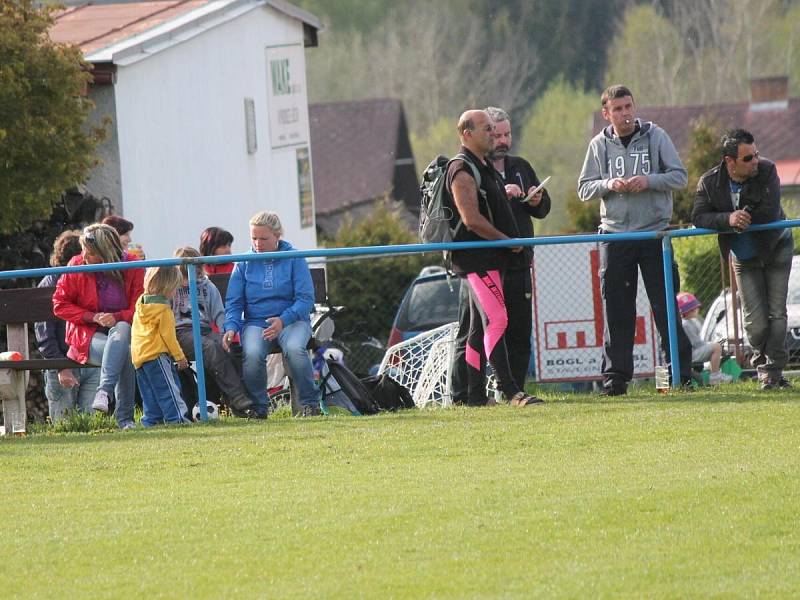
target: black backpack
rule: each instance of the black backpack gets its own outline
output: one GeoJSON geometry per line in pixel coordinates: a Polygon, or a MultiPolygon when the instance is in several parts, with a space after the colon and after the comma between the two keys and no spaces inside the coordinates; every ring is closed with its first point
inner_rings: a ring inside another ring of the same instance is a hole
{"type": "Polygon", "coordinates": [[[397,382],[385,373],[378,376],[369,376],[361,380],[364,386],[370,393],[380,408],[384,410],[391,411],[414,408],[415,404],[408,389],[397,382]]]}
{"type": "Polygon", "coordinates": [[[320,384],[323,394],[323,403],[337,405],[352,411],[349,407],[349,403],[362,415],[376,414],[381,410],[370,393],[355,374],[346,367],[337,362],[326,359],[325,364],[327,372],[323,372],[320,384]],[[342,393],[346,398],[344,402],[338,399],[342,393]]]}

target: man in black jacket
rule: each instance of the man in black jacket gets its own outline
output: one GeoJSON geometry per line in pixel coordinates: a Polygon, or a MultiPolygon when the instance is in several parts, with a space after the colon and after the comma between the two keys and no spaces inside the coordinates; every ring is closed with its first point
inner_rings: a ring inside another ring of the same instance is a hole
{"type": "MultiPolygon", "coordinates": [[[[524,201],[526,194],[540,183],[532,166],[523,158],[509,155],[512,139],[509,115],[502,109],[490,106],[486,111],[494,123],[494,148],[486,155],[503,180],[509,208],[514,217],[520,238],[533,237],[534,233],[532,218],[543,219],[550,212],[551,204],[549,195],[545,189],[541,190],[528,201],[524,201]]],[[[523,390],[530,360],[532,319],[531,264],[534,250],[530,247],[524,247],[522,252],[510,256],[503,277],[503,290],[508,316],[509,325],[504,336],[513,378],[519,388],[523,390]]],[[[456,342],[455,359],[452,383],[454,401],[466,404],[479,405],[487,403],[485,393],[485,356],[481,361],[481,370],[470,369],[465,359],[466,340],[470,321],[466,291],[462,285],[459,315],[459,332],[456,342]]]]}
{"type": "Polygon", "coordinates": [[[787,296],[794,244],[790,229],[776,229],[759,232],[745,232],[751,224],[761,224],[786,219],[780,203],[780,184],[775,165],[766,159],[760,159],[752,133],[742,129],[735,129],[726,133],[721,140],[723,159],[721,163],[703,175],[698,184],[691,220],[695,226],[733,233],[717,236],[723,258],[730,254],[741,295],[745,330],[753,350],[752,365],[757,368],[761,388],[792,387],[782,375],[788,356],[785,341],[787,329],[787,296]]]}

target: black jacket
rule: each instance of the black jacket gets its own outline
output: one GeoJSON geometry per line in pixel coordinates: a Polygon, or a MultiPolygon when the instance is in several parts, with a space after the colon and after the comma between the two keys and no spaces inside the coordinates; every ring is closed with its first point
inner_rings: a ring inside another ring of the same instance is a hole
{"type": "MultiPolygon", "coordinates": [[[[55,319],[55,320],[35,323],[34,329],[39,351],[43,358],[50,359],[61,359],[66,358],[69,347],[65,340],[66,338],[66,324],[63,320],[55,319]]],[[[55,287],[60,275],[47,275],[42,280],[37,287],[55,287]]]]}
{"type": "MultiPolygon", "coordinates": [[[[730,178],[724,161],[720,164],[707,172],[699,179],[692,214],[692,222],[696,227],[713,229],[723,232],[731,232],[736,231],[729,225],[729,216],[735,209],[732,202],[730,187],[730,178]]],[[[749,207],[753,224],[763,224],[785,219],[785,214],[780,204],[780,183],[774,163],[765,159],[759,159],[757,175],[745,182],[740,193],[740,205],[749,207]]],[[[776,229],[751,233],[759,257],[766,260],[772,253],[785,229],[776,229]]],[[[727,259],[731,236],[727,235],[719,235],[718,240],[722,255],[727,259]]]]}
{"type": "MultiPolygon", "coordinates": [[[[544,189],[541,202],[535,207],[526,202],[522,202],[516,198],[508,198],[509,203],[519,231],[519,237],[526,238],[534,236],[534,228],[531,218],[543,219],[548,215],[551,209],[551,199],[546,189],[544,189]]],[[[504,184],[517,184],[526,196],[529,189],[541,184],[531,163],[520,157],[507,155],[504,160],[504,184]]],[[[509,268],[529,268],[533,255],[533,247],[525,246],[523,252],[513,256],[510,260],[509,268]]]]}

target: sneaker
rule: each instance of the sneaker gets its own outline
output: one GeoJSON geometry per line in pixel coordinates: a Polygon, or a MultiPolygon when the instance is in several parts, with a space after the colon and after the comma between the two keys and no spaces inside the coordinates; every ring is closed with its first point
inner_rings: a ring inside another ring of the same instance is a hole
{"type": "Polygon", "coordinates": [[[133,421],[127,421],[119,425],[120,430],[130,430],[135,429],[137,428],[137,424],[133,421]]]}
{"type": "Polygon", "coordinates": [[[712,385],[717,385],[725,383],[729,383],[733,381],[732,376],[721,372],[714,372],[709,375],[709,383],[712,385]]]}
{"type": "Polygon", "coordinates": [[[235,416],[240,416],[248,419],[259,420],[264,420],[268,418],[268,411],[254,408],[246,409],[242,414],[235,416]]]}
{"type": "Polygon", "coordinates": [[[309,417],[319,416],[322,414],[319,405],[315,404],[316,405],[304,405],[301,413],[297,416],[302,418],[309,417]]]}
{"type": "Polygon", "coordinates": [[[109,403],[109,396],[108,392],[100,388],[96,393],[95,397],[92,404],[92,409],[95,411],[100,412],[105,414],[108,413],[109,403]]]}
{"type": "Polygon", "coordinates": [[[794,386],[787,379],[781,376],[779,379],[777,384],[779,388],[786,389],[792,388],[794,386]]]}
{"type": "Polygon", "coordinates": [[[772,390],[780,386],[780,378],[765,377],[767,378],[760,379],[760,389],[764,391],[772,390]]]}
{"type": "Polygon", "coordinates": [[[527,395],[525,392],[520,391],[513,396],[509,401],[509,405],[516,407],[523,407],[535,404],[543,403],[544,401],[534,396],[527,395]]]}

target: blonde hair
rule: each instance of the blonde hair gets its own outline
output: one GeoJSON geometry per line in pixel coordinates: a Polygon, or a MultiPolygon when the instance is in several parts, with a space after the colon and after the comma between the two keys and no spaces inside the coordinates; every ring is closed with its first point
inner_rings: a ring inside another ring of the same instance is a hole
{"type": "MultiPolygon", "coordinates": [[[[91,224],[83,229],[80,238],[80,243],[83,250],[99,258],[102,263],[106,263],[123,262],[124,252],[117,231],[109,225],[99,224],[91,224]]],[[[124,283],[124,277],[120,271],[106,271],[107,275],[115,279],[120,283],[124,283]]]]}
{"type": "Polygon", "coordinates": [[[263,211],[252,216],[248,224],[251,226],[265,226],[269,228],[276,237],[281,237],[283,234],[283,230],[281,222],[277,214],[270,211],[263,211]]]}
{"type": "MultiPolygon", "coordinates": [[[[174,257],[201,257],[201,253],[193,247],[187,246],[176,248],[173,254],[174,257]]],[[[196,280],[203,280],[206,276],[204,265],[198,263],[196,273],[196,280]]],[[[183,278],[188,278],[188,269],[186,264],[182,264],[178,267],[183,278]]]]}
{"type": "Polygon", "coordinates": [[[147,268],[144,280],[144,293],[148,295],[166,295],[176,290],[182,286],[182,277],[179,269],[175,266],[167,266],[163,267],[155,267],[147,268]]]}

